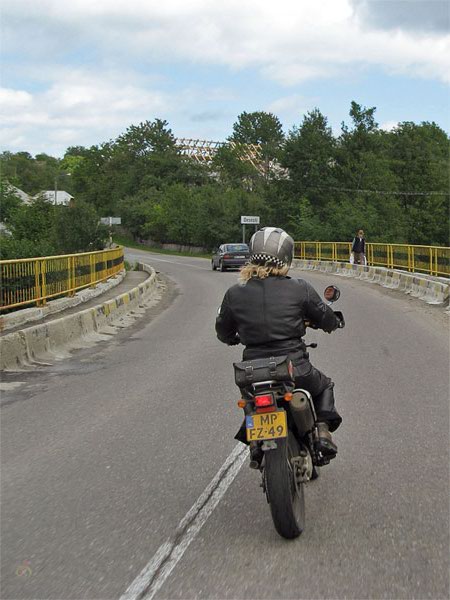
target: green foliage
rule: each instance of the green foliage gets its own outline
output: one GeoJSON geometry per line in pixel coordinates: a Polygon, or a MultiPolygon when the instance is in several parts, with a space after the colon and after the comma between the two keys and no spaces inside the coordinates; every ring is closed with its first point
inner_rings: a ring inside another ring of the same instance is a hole
{"type": "MultiPolygon", "coordinates": [[[[261,149],[261,158],[264,165],[266,173],[269,173],[269,166],[273,160],[279,161],[282,155],[282,146],[284,142],[284,135],[281,122],[275,114],[259,111],[250,113],[244,112],[238,116],[238,120],[234,123],[232,135],[228,138],[230,142],[237,144],[236,153],[242,152],[239,146],[250,144],[260,145],[261,149]]],[[[251,175],[255,178],[255,170],[251,175]]]]}
{"type": "Polygon", "coordinates": [[[59,159],[54,158],[42,153],[33,158],[28,152],[19,152],[14,154],[10,152],[3,152],[0,156],[0,164],[2,175],[2,179],[19,188],[30,195],[34,195],[40,192],[54,189],[54,185],[55,177],[61,173],[60,163],[59,159]]]}
{"type": "Polygon", "coordinates": [[[294,127],[289,133],[284,149],[282,165],[289,170],[289,180],[286,185],[293,195],[306,195],[319,213],[327,202],[327,196],[322,189],[336,185],[334,172],[336,152],[336,143],[326,118],[317,108],[306,114],[300,127],[294,127]]]}
{"type": "Polygon", "coordinates": [[[23,258],[91,251],[103,248],[108,237],[108,230],[105,226],[99,225],[99,219],[95,210],[92,206],[79,201],[68,207],[64,206],[56,206],[39,196],[30,205],[20,204],[11,211],[8,226],[12,236],[0,236],[1,249],[0,253],[1,259],[23,258]]]}
{"type": "Polygon", "coordinates": [[[55,207],[49,202],[42,198],[38,198],[29,205],[21,204],[11,212],[8,227],[11,232],[12,236],[8,237],[2,236],[0,240],[1,244],[1,259],[27,258],[37,256],[43,256],[56,254],[53,240],[55,207]]]}
{"type": "Polygon", "coordinates": [[[78,200],[73,205],[67,206],[59,206],[55,207],[54,231],[54,245],[58,253],[71,253],[93,251],[103,249],[109,236],[108,228],[105,225],[99,224],[99,218],[93,206],[78,200]]]}
{"type": "Polygon", "coordinates": [[[236,145],[235,147],[223,146],[218,150],[212,161],[212,171],[217,173],[219,179],[224,186],[242,187],[246,184],[247,189],[253,187],[260,176],[251,163],[243,158],[244,150],[241,145],[236,145]]]}
{"type": "Polygon", "coordinates": [[[22,204],[12,213],[9,227],[14,238],[19,239],[25,239],[36,244],[44,240],[51,241],[53,237],[53,227],[56,207],[49,201],[41,197],[37,197],[30,205],[22,204]]]}
{"type": "Polygon", "coordinates": [[[151,239],[157,244],[171,243],[212,248],[225,241],[239,241],[242,235],[240,216],[244,214],[260,215],[262,225],[282,226],[298,240],[350,241],[359,227],[364,228],[368,241],[448,245],[449,136],[434,123],[401,123],[391,132],[380,130],[375,118],[376,107],[364,107],[353,101],[349,110],[350,124],[343,123],[340,136],[334,136],[326,118],[317,108],[305,114],[301,122],[293,127],[285,138],[277,116],[263,111],[239,114],[228,141],[234,143],[222,146],[210,165],[199,164],[179,152],[174,136],[166,121],[158,119],[131,126],[115,139],[89,148],[69,147],[61,160],[42,154],[34,158],[26,152],[1,154],[0,161],[4,179],[30,193],[53,188],[55,179],[66,173],[72,173],[57,187],[66,189],[75,196],[74,207],[55,207],[38,202],[26,208],[0,188],[2,203],[1,216],[13,233],[13,239],[3,240],[8,252],[33,253],[70,252],[100,247],[106,234],[98,225],[98,217],[120,216],[125,230],[136,240],[151,239]],[[262,176],[247,159],[245,144],[261,144],[263,162],[280,164],[279,172],[267,169],[262,176]]]}
{"type": "Polygon", "coordinates": [[[45,239],[36,242],[26,239],[16,239],[12,237],[0,236],[0,260],[8,260],[24,258],[30,258],[42,256],[49,256],[56,253],[52,243],[45,239]]]}
{"type": "Polygon", "coordinates": [[[14,210],[18,208],[21,203],[21,199],[17,196],[12,188],[5,181],[0,181],[0,221],[6,224],[9,223],[11,215],[14,211],[14,210]]]}
{"type": "Polygon", "coordinates": [[[273,158],[276,154],[278,149],[283,142],[284,136],[281,123],[277,117],[271,113],[260,111],[250,113],[244,112],[239,115],[237,120],[233,126],[233,133],[228,140],[243,144],[258,144],[262,145],[264,152],[273,158]]]}

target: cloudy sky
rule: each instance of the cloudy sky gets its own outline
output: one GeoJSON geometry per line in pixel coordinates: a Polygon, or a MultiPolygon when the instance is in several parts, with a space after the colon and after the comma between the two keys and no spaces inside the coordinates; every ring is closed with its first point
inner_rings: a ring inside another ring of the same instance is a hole
{"type": "Polygon", "coordinates": [[[351,99],[365,106],[377,106],[377,120],[385,129],[400,121],[434,121],[449,132],[450,35],[449,30],[450,0],[221,0],[8,0],[1,0],[1,30],[0,147],[14,152],[21,150],[62,156],[67,146],[97,144],[115,137],[130,125],[158,117],[167,120],[175,136],[222,140],[231,134],[233,124],[241,111],[271,111],[279,117],[286,132],[294,125],[300,124],[306,111],[318,107],[327,117],[337,135],[342,121],[347,121],[351,99]]]}

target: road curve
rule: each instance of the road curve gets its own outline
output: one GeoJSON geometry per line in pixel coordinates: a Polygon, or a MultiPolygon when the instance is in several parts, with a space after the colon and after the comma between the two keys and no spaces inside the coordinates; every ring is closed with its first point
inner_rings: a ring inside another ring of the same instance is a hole
{"type": "Polygon", "coordinates": [[[77,351],[70,359],[29,372],[5,376],[1,428],[1,522],[2,598],[90,599],[129,598],[187,599],[252,598],[448,598],[449,497],[448,466],[449,417],[448,332],[443,310],[370,284],[322,274],[293,271],[293,275],[307,278],[318,290],[335,282],[343,292],[337,307],[346,315],[347,328],[330,335],[313,331],[308,338],[320,343],[311,360],[335,380],[337,401],[345,421],[336,436],[340,455],[306,491],[307,527],[300,539],[288,543],[277,536],[256,474],[250,470],[233,437],[240,420],[231,362],[240,358],[240,349],[224,347],[214,338],[214,315],[227,287],[236,282],[236,273],[212,272],[208,260],[152,254],[129,249],[127,260],[145,259],[168,279],[164,301],[131,327],[92,348],[77,351]]]}

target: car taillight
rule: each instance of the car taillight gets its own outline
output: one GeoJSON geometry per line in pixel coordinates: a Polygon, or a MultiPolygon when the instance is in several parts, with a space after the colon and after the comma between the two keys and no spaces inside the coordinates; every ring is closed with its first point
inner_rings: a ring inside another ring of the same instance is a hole
{"type": "Polygon", "coordinates": [[[273,397],[270,393],[266,395],[256,396],[255,399],[255,406],[258,407],[264,407],[269,406],[273,404],[273,397]]]}
{"type": "Polygon", "coordinates": [[[226,254],[222,257],[225,259],[227,259],[231,258],[231,255],[227,254],[226,254]]]}

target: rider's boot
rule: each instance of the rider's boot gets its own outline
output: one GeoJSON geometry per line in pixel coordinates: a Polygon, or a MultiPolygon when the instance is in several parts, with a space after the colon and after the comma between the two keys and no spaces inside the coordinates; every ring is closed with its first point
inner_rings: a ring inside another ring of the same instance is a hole
{"type": "Polygon", "coordinates": [[[332,437],[329,428],[328,424],[324,422],[317,423],[319,442],[319,448],[322,453],[326,458],[331,459],[335,457],[337,453],[337,448],[336,444],[332,441],[332,437]]]}

